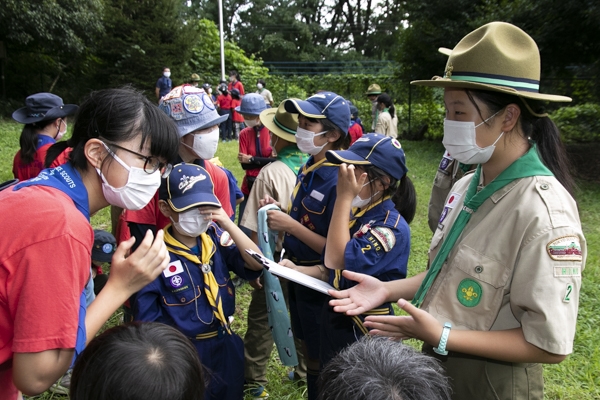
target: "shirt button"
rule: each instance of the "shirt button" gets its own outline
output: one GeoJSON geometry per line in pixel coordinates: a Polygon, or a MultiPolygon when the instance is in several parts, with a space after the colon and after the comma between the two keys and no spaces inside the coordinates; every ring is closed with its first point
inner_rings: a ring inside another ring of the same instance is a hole
{"type": "Polygon", "coordinates": [[[180,300],[181,303],[185,303],[186,299],[185,297],[182,297],[180,300]]]}
{"type": "Polygon", "coordinates": [[[483,267],[481,266],[476,266],[475,268],[475,272],[478,273],[478,274],[483,272],[483,267]]]}
{"type": "Polygon", "coordinates": [[[541,184],[540,187],[542,190],[547,190],[549,189],[549,185],[547,184],[541,184]]]}
{"type": "Polygon", "coordinates": [[[293,211],[297,211],[298,209],[299,208],[295,207],[294,206],[293,211]]]}

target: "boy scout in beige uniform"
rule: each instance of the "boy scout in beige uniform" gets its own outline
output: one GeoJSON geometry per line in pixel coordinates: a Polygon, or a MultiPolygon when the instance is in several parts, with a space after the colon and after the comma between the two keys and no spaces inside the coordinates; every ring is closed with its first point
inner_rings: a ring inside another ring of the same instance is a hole
{"type": "MultiPolygon", "coordinates": [[[[567,354],[572,353],[576,322],[582,269],[585,264],[586,246],[575,201],[553,176],[534,177],[514,181],[488,198],[472,216],[424,300],[422,307],[442,323],[451,321],[453,329],[476,330],[503,330],[521,327],[527,341],[542,349],[555,354],[567,354]]],[[[543,398],[543,386],[532,391],[528,385],[542,379],[531,379],[533,375],[542,376],[542,364],[488,363],[485,359],[451,352],[448,357],[441,357],[448,373],[452,377],[462,374],[470,375],[469,381],[477,382],[477,388],[466,388],[467,392],[454,393],[452,397],[466,399],[474,393],[487,394],[484,398],[527,398],[527,393],[536,393],[543,398]],[[514,380],[514,386],[502,382],[508,375],[514,380]],[[478,379],[473,377],[474,371],[487,371],[478,379]],[[474,364],[487,364],[484,369],[474,364]]],[[[462,179],[452,188],[441,215],[429,252],[429,262],[433,260],[444,238],[463,206],[463,197],[473,176],[472,174],[462,179]]]]}

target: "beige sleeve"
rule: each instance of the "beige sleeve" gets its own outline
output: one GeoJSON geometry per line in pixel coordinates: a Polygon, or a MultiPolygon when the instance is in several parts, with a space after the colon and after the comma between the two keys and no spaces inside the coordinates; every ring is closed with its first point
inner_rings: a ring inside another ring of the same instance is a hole
{"type": "Polygon", "coordinates": [[[260,200],[267,195],[272,196],[273,191],[271,185],[272,181],[264,179],[262,171],[261,172],[255,181],[249,194],[245,210],[241,220],[240,225],[252,231],[257,232],[258,226],[257,214],[260,207],[260,200]]]}
{"type": "Polygon", "coordinates": [[[530,343],[551,353],[565,355],[572,352],[577,318],[582,269],[585,264],[586,250],[586,242],[580,231],[571,227],[563,227],[547,230],[536,236],[523,246],[512,279],[510,302],[511,309],[516,319],[520,320],[525,338],[530,343]],[[566,242],[580,245],[581,255],[556,255],[556,249],[566,242]]]}

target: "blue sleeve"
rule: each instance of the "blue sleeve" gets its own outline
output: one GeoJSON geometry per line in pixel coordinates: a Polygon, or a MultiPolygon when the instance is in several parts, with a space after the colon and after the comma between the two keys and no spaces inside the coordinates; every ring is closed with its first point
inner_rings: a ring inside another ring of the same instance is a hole
{"type": "Polygon", "coordinates": [[[173,325],[167,317],[163,313],[161,302],[160,284],[158,279],[157,279],[142,289],[131,298],[131,306],[134,320],[148,322],[159,322],[173,325]]]}
{"type": "Polygon", "coordinates": [[[226,265],[228,270],[234,273],[243,279],[248,280],[253,280],[259,277],[262,273],[262,271],[255,271],[244,267],[245,262],[238,248],[229,234],[229,233],[223,230],[215,224],[212,224],[210,229],[211,235],[218,248],[222,260],[226,265]]]}

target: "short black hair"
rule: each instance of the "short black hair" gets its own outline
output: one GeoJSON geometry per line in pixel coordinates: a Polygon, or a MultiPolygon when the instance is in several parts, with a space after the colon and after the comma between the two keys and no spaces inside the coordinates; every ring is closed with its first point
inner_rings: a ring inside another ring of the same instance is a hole
{"type": "Polygon", "coordinates": [[[113,327],[92,340],[76,361],[73,371],[69,396],[71,400],[126,400],[133,399],[156,400],[172,399],[185,400],[200,400],[204,398],[204,372],[195,348],[189,339],[173,327],[155,322],[135,322],[113,327]]]}

